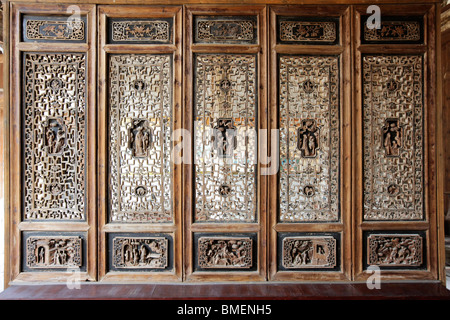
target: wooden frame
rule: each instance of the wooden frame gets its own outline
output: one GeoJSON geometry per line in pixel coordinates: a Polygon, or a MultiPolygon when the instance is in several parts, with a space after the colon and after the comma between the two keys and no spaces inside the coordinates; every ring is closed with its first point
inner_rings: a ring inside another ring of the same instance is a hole
{"type": "Polygon", "coordinates": [[[10,61],[10,50],[9,41],[5,41],[9,38],[10,21],[9,16],[9,1],[3,1],[3,41],[4,39],[3,47],[4,53],[3,81],[4,85],[3,116],[0,120],[3,126],[3,130],[2,134],[3,138],[3,149],[0,150],[3,154],[4,166],[3,168],[4,172],[3,176],[4,194],[3,193],[4,201],[4,242],[5,246],[4,251],[4,274],[3,278],[4,288],[9,287],[10,275],[10,262],[9,257],[10,245],[9,241],[10,237],[10,211],[9,207],[10,201],[10,187],[9,178],[10,174],[9,165],[9,157],[10,151],[9,141],[10,123],[9,119],[10,111],[10,99],[9,90],[10,68],[9,63],[4,63],[10,61]]]}
{"type": "MultiPolygon", "coordinates": [[[[10,108],[10,185],[22,191],[22,181],[21,156],[22,152],[21,145],[22,106],[21,85],[22,74],[21,65],[21,52],[78,52],[87,54],[87,99],[86,103],[87,109],[86,132],[95,131],[96,127],[95,97],[96,61],[96,20],[95,5],[79,5],[80,14],[87,17],[86,43],[29,43],[21,42],[20,33],[15,31],[21,30],[22,14],[45,15],[66,14],[68,6],[48,5],[44,7],[37,5],[19,5],[13,4],[11,10],[11,26],[10,30],[11,50],[11,85],[18,89],[11,93],[10,108]]],[[[86,234],[86,262],[86,271],[80,272],[79,280],[95,281],[97,277],[96,264],[96,245],[97,241],[96,222],[96,137],[92,135],[87,135],[86,174],[86,220],[82,222],[39,222],[23,221],[22,192],[11,192],[10,197],[11,226],[10,233],[10,281],[59,281],[73,277],[73,273],[61,271],[53,272],[22,272],[21,265],[22,233],[28,231],[51,232],[81,232],[86,234]]]]}
{"type": "MultiPolygon", "coordinates": [[[[270,30],[269,34],[270,40],[270,88],[269,107],[270,112],[269,129],[279,128],[278,83],[278,55],[284,54],[315,55],[335,55],[339,57],[340,75],[339,83],[340,137],[340,180],[339,185],[340,193],[339,206],[340,216],[338,221],[332,222],[283,223],[278,221],[279,205],[279,173],[269,177],[269,194],[268,199],[270,211],[269,235],[270,233],[269,250],[270,263],[269,265],[270,279],[275,281],[280,280],[301,280],[305,281],[318,280],[351,280],[351,183],[350,179],[351,165],[351,139],[351,67],[350,8],[346,6],[335,6],[325,9],[320,9],[316,6],[270,6],[270,30]],[[313,271],[309,270],[283,271],[277,270],[277,255],[281,254],[277,244],[277,235],[281,232],[334,232],[340,234],[340,250],[337,258],[340,262],[340,271],[313,271]],[[291,17],[338,18],[339,43],[335,45],[301,44],[277,44],[277,16],[291,17]]],[[[268,150],[272,150],[271,145],[268,150]]]]}
{"type": "Polygon", "coordinates": [[[438,259],[439,251],[438,247],[436,181],[438,173],[436,163],[436,131],[431,128],[436,128],[436,112],[438,104],[436,94],[433,90],[436,86],[437,77],[436,62],[436,8],[432,5],[410,5],[406,6],[394,5],[380,6],[382,14],[387,11],[390,16],[406,16],[419,15],[424,17],[424,44],[361,44],[361,15],[366,13],[366,6],[354,6],[353,23],[353,47],[355,75],[353,85],[353,95],[354,101],[353,114],[354,136],[353,147],[354,153],[353,164],[354,168],[353,185],[353,196],[354,214],[353,227],[354,233],[353,244],[355,273],[354,279],[358,281],[367,279],[372,273],[365,270],[363,261],[364,257],[364,246],[363,231],[383,231],[388,232],[401,230],[423,232],[426,239],[426,270],[406,270],[402,268],[395,270],[381,269],[381,280],[432,279],[438,279],[438,259]],[[425,83],[424,90],[424,131],[425,135],[424,144],[424,152],[425,216],[423,221],[363,221],[363,205],[362,123],[362,54],[412,54],[423,55],[424,59],[423,78],[425,83]]]}
{"type": "MultiPolygon", "coordinates": [[[[266,229],[266,203],[263,198],[267,191],[266,186],[266,177],[260,174],[261,167],[259,163],[257,172],[258,186],[257,217],[255,223],[199,223],[194,221],[193,178],[194,179],[193,162],[184,165],[184,188],[185,246],[184,262],[186,281],[218,281],[222,280],[247,281],[266,280],[266,251],[265,247],[266,229]],[[210,272],[194,270],[194,233],[207,233],[257,233],[257,271],[210,272]]],[[[184,73],[186,81],[184,82],[185,104],[184,128],[193,134],[193,81],[194,77],[193,70],[193,53],[236,53],[257,54],[259,91],[258,100],[258,130],[267,128],[266,109],[266,74],[262,71],[266,69],[266,6],[186,6],[185,17],[185,68],[184,73]],[[211,16],[257,16],[258,22],[257,32],[259,43],[255,44],[213,44],[193,43],[193,19],[194,15],[211,16]]]]}
{"type": "Polygon", "coordinates": [[[109,125],[108,118],[108,93],[109,69],[107,56],[111,54],[125,53],[142,54],[169,54],[173,56],[172,110],[173,118],[172,122],[173,130],[181,129],[182,119],[182,59],[181,55],[182,49],[182,35],[181,30],[182,8],[178,6],[166,7],[155,7],[99,6],[98,10],[99,18],[99,74],[101,86],[99,96],[99,167],[99,230],[100,234],[99,241],[99,280],[104,281],[182,281],[182,275],[182,206],[182,165],[171,163],[173,171],[173,223],[158,224],[152,223],[111,223],[108,219],[108,187],[109,183],[108,176],[108,152],[107,141],[109,141],[108,130],[109,125]],[[121,233],[167,233],[171,234],[173,238],[173,272],[120,272],[108,270],[108,247],[107,234],[114,233],[121,233]],[[174,40],[172,44],[161,45],[149,44],[107,44],[107,18],[128,18],[132,19],[145,18],[172,18],[174,40]]]}

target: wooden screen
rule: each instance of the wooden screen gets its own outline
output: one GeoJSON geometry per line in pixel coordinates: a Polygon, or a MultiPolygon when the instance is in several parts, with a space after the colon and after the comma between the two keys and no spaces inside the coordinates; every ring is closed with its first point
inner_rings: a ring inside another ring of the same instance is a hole
{"type": "Polygon", "coordinates": [[[15,244],[12,248],[12,278],[26,280],[41,280],[64,279],[72,276],[72,271],[79,271],[80,280],[96,280],[96,219],[97,215],[96,200],[96,170],[95,166],[96,148],[96,117],[95,106],[96,44],[95,5],[79,5],[78,20],[72,23],[69,18],[73,13],[68,6],[16,5],[11,11],[12,73],[11,115],[12,131],[11,153],[14,159],[11,163],[11,183],[16,189],[11,200],[11,206],[16,214],[12,217],[15,228],[10,231],[15,244]]]}
{"type": "Polygon", "coordinates": [[[187,280],[210,279],[261,280],[266,278],[266,254],[264,245],[266,234],[266,203],[261,196],[265,194],[265,177],[261,176],[258,160],[258,149],[259,129],[266,128],[265,108],[266,86],[265,70],[266,66],[266,10],[264,6],[239,7],[223,7],[219,8],[188,6],[186,10],[185,49],[185,79],[186,109],[185,126],[192,134],[192,164],[185,164],[185,263],[187,280]]]}
{"type": "Polygon", "coordinates": [[[77,271],[83,281],[363,281],[371,277],[373,266],[380,269],[382,279],[418,279],[435,280],[442,276],[442,248],[438,242],[443,216],[438,180],[439,131],[439,81],[436,67],[436,5],[381,5],[381,27],[373,29],[366,5],[185,5],[161,6],[12,4],[10,14],[10,76],[9,141],[10,279],[16,281],[65,281],[77,271]]]}
{"type": "Polygon", "coordinates": [[[351,140],[350,123],[350,64],[349,7],[339,7],[317,13],[317,7],[270,7],[270,41],[271,45],[270,60],[270,127],[279,130],[278,148],[269,148],[273,152],[279,152],[279,173],[270,177],[269,197],[270,205],[270,275],[272,280],[303,279],[347,279],[351,278],[350,217],[350,195],[348,191],[350,168],[350,145],[342,142],[351,140]]]}
{"type": "Polygon", "coordinates": [[[100,90],[99,147],[99,177],[102,184],[99,189],[101,196],[99,217],[100,239],[99,274],[101,279],[167,280],[178,281],[182,279],[181,254],[182,250],[181,227],[181,167],[173,161],[172,133],[181,127],[181,7],[155,8],[141,7],[99,6],[100,53],[100,81],[103,85],[100,90]]]}

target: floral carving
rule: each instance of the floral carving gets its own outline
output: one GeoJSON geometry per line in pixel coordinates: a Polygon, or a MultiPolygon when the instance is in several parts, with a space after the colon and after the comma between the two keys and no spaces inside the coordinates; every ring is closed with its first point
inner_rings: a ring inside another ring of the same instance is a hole
{"type": "Polygon", "coordinates": [[[335,22],[326,22],[296,21],[279,21],[279,37],[282,42],[317,42],[321,43],[326,42],[335,42],[337,38],[337,26],[335,22]]]}
{"type": "Polygon", "coordinates": [[[27,19],[25,26],[25,37],[29,40],[38,40],[67,41],[85,41],[85,23],[82,19],[74,20],[76,19],[71,20],[66,17],[56,20],[52,20],[50,17],[49,20],[35,19],[27,19]]]}
{"type": "Polygon", "coordinates": [[[151,42],[166,43],[170,41],[170,25],[168,21],[147,20],[145,21],[113,21],[111,26],[112,30],[112,41],[117,42],[125,41],[128,42],[151,42]]]}

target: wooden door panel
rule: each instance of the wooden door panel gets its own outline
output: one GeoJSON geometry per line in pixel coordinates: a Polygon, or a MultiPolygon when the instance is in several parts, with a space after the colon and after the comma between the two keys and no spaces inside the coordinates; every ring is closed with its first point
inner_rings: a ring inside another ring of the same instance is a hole
{"type": "Polygon", "coordinates": [[[265,194],[265,177],[260,175],[258,148],[259,130],[266,128],[265,107],[265,8],[261,6],[212,8],[208,6],[188,6],[186,10],[186,40],[185,53],[186,65],[185,74],[189,77],[185,83],[186,106],[185,128],[192,133],[192,164],[185,164],[185,263],[187,280],[251,279],[258,280],[265,279],[265,202],[261,197],[265,194]]]}
{"type": "Polygon", "coordinates": [[[101,106],[100,131],[100,179],[104,183],[100,191],[102,196],[100,216],[100,275],[103,280],[138,279],[152,281],[167,280],[178,281],[182,279],[181,256],[182,251],[180,203],[181,191],[181,168],[173,159],[172,133],[180,128],[181,118],[180,108],[181,42],[181,7],[144,7],[100,6],[100,81],[105,84],[100,93],[101,106]]]}
{"type": "Polygon", "coordinates": [[[368,16],[363,8],[357,5],[355,19],[355,90],[358,94],[354,105],[356,132],[354,140],[355,160],[355,211],[356,230],[354,230],[355,240],[355,280],[366,279],[370,274],[366,269],[380,267],[382,277],[388,279],[402,279],[409,278],[424,279],[437,278],[435,244],[437,240],[435,226],[436,195],[435,191],[436,177],[432,170],[436,156],[433,150],[434,141],[435,105],[432,90],[435,84],[434,72],[435,44],[430,28],[435,24],[435,6],[412,6],[380,7],[383,12],[380,29],[370,29],[367,25],[368,16]]]}
{"type": "Polygon", "coordinates": [[[38,280],[67,279],[73,275],[72,271],[79,272],[80,280],[96,280],[96,179],[95,168],[96,138],[91,134],[95,129],[96,116],[95,109],[95,92],[93,88],[95,76],[96,46],[95,5],[79,5],[76,19],[72,16],[68,6],[13,5],[11,14],[12,48],[12,71],[11,82],[15,88],[11,97],[11,118],[12,130],[11,157],[16,160],[11,163],[11,183],[18,187],[11,203],[15,213],[12,219],[14,227],[11,233],[16,245],[11,247],[12,260],[11,267],[11,280],[38,280]]]}

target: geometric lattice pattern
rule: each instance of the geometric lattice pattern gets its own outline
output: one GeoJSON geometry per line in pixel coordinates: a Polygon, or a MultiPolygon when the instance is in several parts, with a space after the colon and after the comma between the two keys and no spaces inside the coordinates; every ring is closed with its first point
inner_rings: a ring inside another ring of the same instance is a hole
{"type": "Polygon", "coordinates": [[[85,140],[86,116],[86,58],[84,53],[25,53],[24,58],[24,82],[25,80],[23,112],[24,198],[24,219],[29,220],[85,220],[85,160],[86,144],[85,140]]]}
{"type": "Polygon", "coordinates": [[[251,222],[255,220],[256,206],[256,140],[257,68],[255,55],[227,54],[198,54],[195,60],[195,121],[194,128],[195,188],[195,221],[242,222],[251,222]]]}
{"type": "Polygon", "coordinates": [[[279,219],[283,222],[302,222],[335,221],[339,219],[339,119],[339,58],[335,56],[311,56],[285,55],[279,57],[279,87],[280,161],[280,206],[279,219]]]}
{"type": "Polygon", "coordinates": [[[170,55],[140,55],[125,54],[110,56],[110,137],[109,141],[110,181],[110,221],[164,223],[172,221],[172,170],[170,158],[171,151],[172,105],[172,67],[170,55]]]}
{"type": "Polygon", "coordinates": [[[424,146],[423,90],[423,56],[411,55],[391,55],[387,56],[363,56],[363,157],[364,191],[364,220],[418,220],[424,218],[423,151],[424,146]]]}

